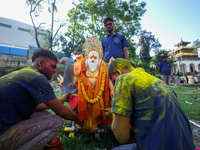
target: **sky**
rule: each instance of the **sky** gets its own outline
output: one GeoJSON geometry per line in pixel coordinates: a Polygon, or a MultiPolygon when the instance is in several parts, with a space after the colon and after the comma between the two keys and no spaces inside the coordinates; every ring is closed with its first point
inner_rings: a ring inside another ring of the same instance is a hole
{"type": "MultiPolygon", "coordinates": [[[[200,10],[199,8],[200,4],[200,0],[139,0],[139,1],[144,1],[148,4],[146,6],[146,11],[141,20],[141,27],[156,36],[154,38],[158,38],[161,45],[162,45],[162,49],[172,50],[177,48],[173,46],[181,41],[181,37],[183,41],[191,42],[190,47],[192,42],[200,38],[200,10]]],[[[29,8],[25,4],[25,0],[0,0],[0,17],[8,18],[23,22],[32,25],[31,20],[29,14],[29,8]]],[[[58,6],[59,11],[56,18],[61,20],[63,19],[67,19],[67,11],[73,7],[72,2],[74,0],[56,0],[59,1],[58,6]]],[[[36,25],[43,21],[48,22],[51,17],[46,14],[42,16],[40,21],[39,17],[36,21],[36,25]]],[[[61,30],[63,31],[66,30],[66,27],[61,30]]],[[[138,37],[135,41],[137,42],[138,37]]]]}
{"type": "Polygon", "coordinates": [[[173,46],[181,41],[181,37],[183,41],[191,42],[190,46],[195,40],[200,39],[200,8],[199,10],[200,4],[200,0],[143,0],[147,3],[146,8],[147,10],[143,16],[141,22],[142,28],[148,31],[152,32],[152,34],[156,36],[155,37],[159,39],[159,41],[161,44],[163,49],[172,50],[177,48],[173,46]]]}

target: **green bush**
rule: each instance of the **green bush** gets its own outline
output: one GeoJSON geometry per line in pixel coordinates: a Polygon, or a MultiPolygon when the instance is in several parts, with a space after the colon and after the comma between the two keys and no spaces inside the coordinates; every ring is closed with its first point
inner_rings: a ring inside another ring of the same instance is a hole
{"type": "Polygon", "coordinates": [[[161,79],[161,74],[155,74],[156,77],[160,79],[161,79]]]}
{"type": "MultiPolygon", "coordinates": [[[[16,65],[15,67],[13,67],[2,69],[0,71],[0,77],[1,77],[10,73],[14,71],[19,70],[23,68],[27,67],[29,66],[20,66],[20,67],[19,69],[16,65]]],[[[62,66],[58,66],[56,69],[56,71],[63,71],[63,73],[66,66],[64,65],[62,66]]]]}
{"type": "Polygon", "coordinates": [[[67,65],[63,65],[61,66],[57,66],[56,71],[64,71],[64,70],[66,66],[67,65]]]}
{"type": "Polygon", "coordinates": [[[0,77],[1,77],[7,74],[7,72],[3,70],[1,70],[0,73],[0,77]]]}
{"type": "Polygon", "coordinates": [[[18,68],[17,66],[15,67],[5,68],[0,70],[0,77],[1,77],[10,73],[14,71],[19,70],[28,66],[22,66],[18,68]]]}

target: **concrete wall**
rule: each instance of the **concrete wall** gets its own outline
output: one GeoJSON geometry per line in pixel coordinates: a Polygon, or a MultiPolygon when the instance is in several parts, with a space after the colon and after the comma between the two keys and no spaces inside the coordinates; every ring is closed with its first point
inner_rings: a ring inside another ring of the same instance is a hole
{"type": "Polygon", "coordinates": [[[28,64],[28,57],[26,56],[8,55],[6,54],[0,54],[0,68],[13,67],[18,66],[18,61],[20,61],[20,66],[27,66],[28,64]]]}

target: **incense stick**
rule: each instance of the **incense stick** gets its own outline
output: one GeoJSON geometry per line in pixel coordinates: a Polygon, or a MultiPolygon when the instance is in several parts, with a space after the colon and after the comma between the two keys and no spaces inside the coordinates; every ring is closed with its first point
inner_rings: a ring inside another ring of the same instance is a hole
{"type": "Polygon", "coordinates": [[[103,111],[107,112],[109,111],[98,107],[97,108],[103,111]]]}

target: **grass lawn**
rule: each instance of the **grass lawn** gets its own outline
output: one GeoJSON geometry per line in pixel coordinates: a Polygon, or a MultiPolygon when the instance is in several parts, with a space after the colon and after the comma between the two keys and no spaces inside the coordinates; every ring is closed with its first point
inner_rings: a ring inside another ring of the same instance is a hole
{"type": "Polygon", "coordinates": [[[190,121],[191,120],[200,120],[200,108],[199,110],[200,106],[200,87],[186,87],[176,86],[172,86],[172,88],[176,93],[178,97],[179,102],[183,109],[190,121]],[[186,103],[189,102],[193,104],[186,103]]]}
{"type": "MultiPolygon", "coordinates": [[[[108,126],[107,129],[108,132],[100,135],[100,139],[96,138],[95,138],[94,134],[90,133],[75,133],[75,135],[72,139],[68,137],[69,133],[65,132],[62,130],[60,134],[58,135],[62,137],[62,140],[63,150],[109,150],[119,145],[112,132],[110,126],[108,126]]],[[[200,120],[200,87],[187,87],[175,86],[171,86],[171,87],[176,93],[178,97],[178,99],[184,111],[189,119],[190,120],[196,121],[200,120]],[[189,102],[189,103],[185,103],[187,102],[185,101],[189,102]],[[188,104],[191,103],[193,104],[188,104]]],[[[194,137],[194,142],[196,146],[196,147],[200,147],[200,136],[197,135],[193,133],[194,137]]],[[[60,87],[55,86],[56,84],[55,82],[53,85],[54,90],[58,91],[60,87]]],[[[55,92],[55,93],[58,98],[62,97],[60,92],[55,92]]],[[[65,127],[70,125],[65,119],[64,121],[65,127]]],[[[64,104],[68,106],[68,103],[64,104]]]]}
{"type": "MultiPolygon", "coordinates": [[[[200,86],[198,87],[188,87],[176,86],[172,86],[172,88],[176,93],[178,97],[179,102],[188,118],[188,119],[193,121],[199,124],[200,124],[200,105],[200,86]],[[185,103],[188,102],[190,103],[185,103]],[[188,104],[191,103],[193,104],[188,104]]],[[[191,126],[193,133],[194,143],[196,147],[200,147],[200,129],[195,126],[192,123],[191,126]]]]}
{"type": "MultiPolygon", "coordinates": [[[[95,137],[94,133],[83,133],[85,132],[79,133],[75,133],[75,135],[72,139],[72,137],[68,137],[70,133],[64,132],[64,128],[63,129],[60,133],[59,135],[62,139],[62,149],[65,150],[109,150],[119,145],[118,141],[115,138],[110,126],[107,126],[107,133],[104,134],[100,134],[100,139],[96,138],[95,137]]],[[[53,83],[53,88],[56,92],[55,93],[58,99],[59,98],[61,97],[61,92],[59,92],[59,87],[54,85],[56,85],[56,83],[53,83]]],[[[67,123],[69,122],[66,120],[64,120],[64,127],[67,127],[71,126],[71,123],[67,123]]],[[[53,115],[54,112],[50,110],[49,110],[53,115]]],[[[66,106],[68,106],[68,103],[65,103],[66,106]]]]}

